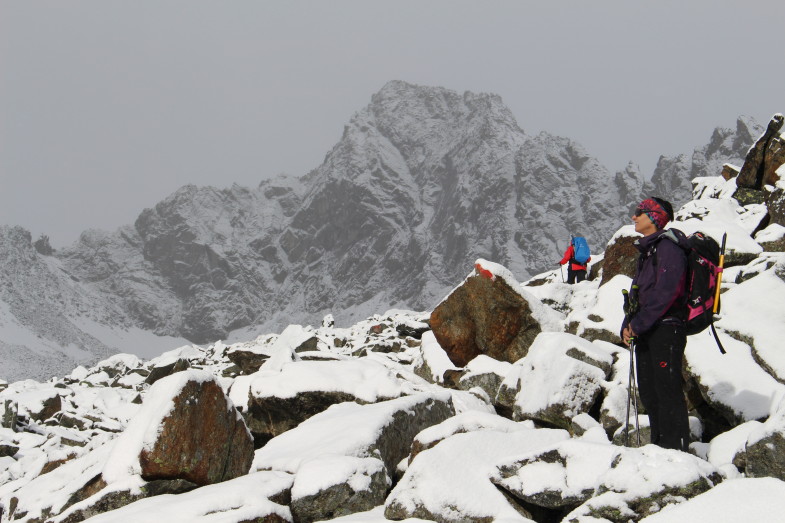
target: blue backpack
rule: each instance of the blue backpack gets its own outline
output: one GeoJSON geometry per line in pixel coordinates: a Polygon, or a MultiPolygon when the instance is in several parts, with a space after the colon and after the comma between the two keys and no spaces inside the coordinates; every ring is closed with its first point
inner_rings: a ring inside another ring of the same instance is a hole
{"type": "Polygon", "coordinates": [[[590,252],[588,244],[585,238],[579,236],[574,238],[573,236],[572,243],[574,250],[573,260],[582,265],[586,263],[590,257],[590,252]]]}

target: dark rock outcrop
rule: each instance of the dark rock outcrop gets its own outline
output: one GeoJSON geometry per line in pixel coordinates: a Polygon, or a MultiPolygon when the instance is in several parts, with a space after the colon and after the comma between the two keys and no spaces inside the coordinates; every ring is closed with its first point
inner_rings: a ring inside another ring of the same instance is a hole
{"type": "Polygon", "coordinates": [[[769,211],[770,223],[777,224],[785,226],[785,188],[780,185],[769,191],[765,191],[765,201],[768,211],[769,211]]]}
{"type": "Polygon", "coordinates": [[[0,444],[0,457],[13,457],[19,450],[19,446],[4,444],[0,444]]]}
{"type": "Polygon", "coordinates": [[[753,477],[773,477],[785,481],[785,428],[782,428],[778,431],[774,431],[752,444],[747,444],[745,453],[746,457],[746,466],[745,471],[748,476],[753,477]]]}
{"type": "Polygon", "coordinates": [[[638,236],[622,236],[608,244],[606,248],[602,271],[602,279],[600,285],[605,284],[617,275],[621,274],[632,278],[635,274],[640,253],[637,248],[633,245],[638,236]]]}
{"type": "Polygon", "coordinates": [[[151,385],[157,381],[178,372],[181,372],[190,368],[190,362],[186,359],[179,359],[175,361],[167,364],[154,367],[150,371],[145,380],[146,383],[151,385]]]}
{"type": "Polygon", "coordinates": [[[62,409],[62,400],[56,389],[53,389],[46,397],[41,399],[40,405],[40,409],[29,412],[30,417],[35,420],[41,422],[45,421],[53,416],[62,409]]]}
{"type": "Polygon", "coordinates": [[[778,138],[785,119],[782,114],[774,114],[765,131],[758,139],[746,155],[744,163],[736,179],[738,187],[760,190],[765,184],[774,184],[774,171],[782,164],[776,165],[776,161],[782,160],[785,154],[782,150],[782,141],[778,138]],[[770,165],[766,165],[766,159],[773,161],[770,165]],[[773,145],[773,151],[769,153],[769,145],[773,145]]]}
{"type": "Polygon", "coordinates": [[[232,350],[227,353],[228,359],[234,363],[241,370],[243,374],[248,375],[252,374],[257,371],[266,360],[269,359],[269,355],[249,350],[232,350]]]}
{"type": "Polygon", "coordinates": [[[271,439],[295,427],[305,420],[325,410],[332,405],[349,401],[358,401],[354,395],[344,392],[312,391],[302,391],[292,397],[283,398],[276,396],[267,396],[261,397],[250,395],[247,410],[244,414],[248,427],[253,435],[255,447],[259,448],[271,439]]]}

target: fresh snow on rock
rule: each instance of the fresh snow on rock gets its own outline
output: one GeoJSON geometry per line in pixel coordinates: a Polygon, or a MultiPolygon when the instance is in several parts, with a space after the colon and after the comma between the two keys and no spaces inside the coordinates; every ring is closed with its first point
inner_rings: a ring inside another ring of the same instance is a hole
{"type": "Polygon", "coordinates": [[[708,491],[680,504],[665,507],[660,513],[649,516],[640,521],[647,523],[680,523],[688,521],[738,521],[777,522],[785,511],[785,482],[771,478],[747,478],[728,480],[708,491]]]}

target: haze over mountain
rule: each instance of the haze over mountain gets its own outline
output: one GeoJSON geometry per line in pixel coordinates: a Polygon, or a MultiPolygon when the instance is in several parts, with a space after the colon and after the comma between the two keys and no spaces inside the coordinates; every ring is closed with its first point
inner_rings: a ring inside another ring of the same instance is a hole
{"type": "Polygon", "coordinates": [[[498,96],[392,82],[384,86],[347,124],[342,137],[319,166],[302,178],[281,176],[251,188],[236,185],[226,189],[186,186],[138,216],[136,222],[112,232],[86,231],[74,245],[46,256],[35,250],[30,235],[20,228],[0,228],[0,296],[4,310],[0,352],[9,363],[4,378],[44,377],[119,350],[153,355],[163,345],[188,341],[203,343],[224,339],[235,329],[280,330],[289,323],[316,323],[328,312],[343,324],[389,308],[429,309],[460,280],[477,257],[501,262],[523,280],[550,267],[561,257],[571,234],[582,233],[597,252],[628,217],[630,207],[645,194],[656,192],[679,204],[688,199],[691,178],[717,174],[724,162],[739,164],[763,128],[749,118],[739,118],[736,129],[716,129],[708,145],[674,158],[661,157],[651,182],[632,164],[623,172],[611,173],[575,141],[545,133],[527,135],[498,96]],[[138,350],[128,348],[139,336],[148,336],[138,350]]]}

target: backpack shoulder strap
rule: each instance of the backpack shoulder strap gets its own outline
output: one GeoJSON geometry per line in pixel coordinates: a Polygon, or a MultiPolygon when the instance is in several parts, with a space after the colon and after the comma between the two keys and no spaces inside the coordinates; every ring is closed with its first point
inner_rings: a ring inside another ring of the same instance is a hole
{"type": "Polygon", "coordinates": [[[713,321],[710,323],[710,327],[715,340],[717,344],[718,348],[722,354],[726,354],[726,352],[720,340],[715,328],[713,321]]]}
{"type": "Polygon", "coordinates": [[[681,231],[677,229],[668,229],[663,232],[658,239],[666,238],[673,242],[684,250],[689,250],[689,244],[687,236],[681,231]]]}

